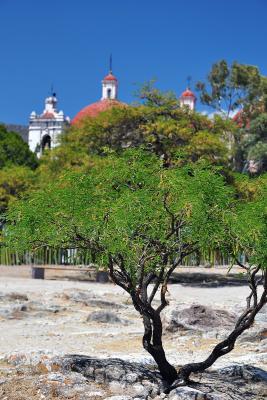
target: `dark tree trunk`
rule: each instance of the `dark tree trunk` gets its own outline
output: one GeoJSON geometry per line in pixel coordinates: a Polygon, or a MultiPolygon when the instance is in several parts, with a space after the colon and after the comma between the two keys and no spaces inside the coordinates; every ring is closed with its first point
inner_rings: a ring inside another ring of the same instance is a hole
{"type": "Polygon", "coordinates": [[[160,315],[156,315],[152,318],[148,316],[143,316],[143,320],[145,331],[143,338],[143,346],[146,351],[151,355],[157,364],[161,375],[164,381],[170,386],[178,377],[176,369],[167,361],[165,353],[162,342],[162,324],[161,320],[160,315]]]}

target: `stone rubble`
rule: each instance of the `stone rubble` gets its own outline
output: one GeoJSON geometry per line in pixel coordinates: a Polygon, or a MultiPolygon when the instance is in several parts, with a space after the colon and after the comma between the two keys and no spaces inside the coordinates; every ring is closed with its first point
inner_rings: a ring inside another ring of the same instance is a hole
{"type": "Polygon", "coordinates": [[[200,331],[215,330],[221,329],[223,326],[223,329],[228,329],[233,328],[236,319],[236,315],[232,314],[225,310],[219,309],[213,309],[209,307],[198,304],[194,304],[189,307],[183,307],[176,305],[167,309],[164,315],[164,325],[166,330],[170,332],[174,332],[180,329],[200,331]]]}
{"type": "Polygon", "coordinates": [[[107,311],[94,311],[96,312],[92,312],[87,318],[87,321],[90,322],[104,323],[115,324],[122,324],[126,325],[130,323],[128,320],[119,318],[115,313],[107,311]]]}
{"type": "Polygon", "coordinates": [[[110,309],[116,310],[126,308],[126,306],[122,304],[117,303],[105,300],[86,290],[82,291],[80,290],[78,291],[70,289],[71,290],[65,290],[62,295],[61,295],[63,299],[69,300],[74,302],[93,307],[97,307],[101,308],[110,309]]]}
{"type": "MultiPolygon", "coordinates": [[[[190,386],[179,387],[173,390],[167,395],[162,392],[163,388],[160,377],[152,364],[149,368],[137,363],[126,362],[120,359],[99,359],[92,357],[72,355],[66,356],[38,352],[29,354],[23,353],[9,354],[4,361],[18,371],[20,376],[27,375],[27,380],[31,374],[40,395],[45,399],[73,399],[77,400],[98,399],[119,399],[124,400],[128,399],[159,400],[163,399],[170,400],[228,400],[232,399],[239,400],[264,400],[267,395],[267,372],[251,366],[235,365],[205,373],[200,376],[194,375],[190,386]]],[[[0,382],[0,388],[6,385],[7,380],[0,382]]]]}

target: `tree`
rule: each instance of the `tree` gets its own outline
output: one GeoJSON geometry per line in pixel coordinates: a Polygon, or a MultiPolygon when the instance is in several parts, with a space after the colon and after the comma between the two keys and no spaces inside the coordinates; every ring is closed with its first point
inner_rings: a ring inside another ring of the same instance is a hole
{"type": "Polygon", "coordinates": [[[28,146],[18,134],[14,132],[9,132],[4,125],[0,125],[0,215],[1,223],[5,220],[4,213],[7,209],[9,204],[16,198],[18,197],[34,186],[36,182],[36,173],[32,170],[37,168],[38,162],[35,155],[29,150],[28,146]]]}
{"type": "Polygon", "coordinates": [[[258,67],[254,66],[236,63],[235,61],[230,67],[225,60],[221,60],[213,65],[207,79],[207,83],[203,82],[198,82],[196,86],[197,90],[200,91],[200,96],[202,103],[207,105],[224,114],[229,117],[232,111],[242,108],[249,112],[261,101],[265,108],[267,97],[267,77],[261,76],[258,67]]]}
{"type": "Polygon", "coordinates": [[[251,120],[247,125],[240,129],[240,146],[243,153],[243,158],[245,162],[245,169],[251,173],[258,174],[267,171],[267,113],[261,113],[251,120]],[[252,170],[252,165],[254,167],[252,170]]]}
{"type": "Polygon", "coordinates": [[[78,126],[74,126],[62,136],[62,145],[56,152],[52,152],[51,162],[63,160],[62,166],[68,165],[68,161],[64,163],[64,154],[72,154],[71,160],[80,164],[81,168],[85,168],[89,157],[95,154],[101,155],[105,153],[107,148],[114,150],[119,153],[126,148],[144,146],[152,151],[164,160],[165,165],[175,163],[184,164],[189,161],[195,162],[201,159],[206,159],[211,163],[224,165],[228,163],[228,128],[227,122],[218,116],[215,121],[211,121],[205,116],[179,107],[179,101],[171,93],[164,94],[147,84],[141,91],[140,96],[142,103],[137,106],[132,106],[113,108],[100,114],[95,118],[87,118],[78,126]]]}
{"type": "Polygon", "coordinates": [[[235,124],[225,124],[224,133],[226,138],[228,135],[229,152],[233,169],[241,172],[246,167],[257,172],[264,171],[265,155],[266,151],[265,144],[259,140],[258,144],[255,142],[256,138],[254,134],[254,143],[255,147],[251,148],[247,142],[252,139],[248,128],[252,120],[257,118],[266,111],[267,101],[267,77],[261,75],[259,69],[255,66],[246,65],[235,62],[230,66],[225,60],[221,60],[213,65],[207,79],[207,82],[198,82],[196,87],[199,92],[202,103],[211,107],[228,119],[232,118],[233,112],[240,110],[233,118],[235,124]]]}
{"type": "Polygon", "coordinates": [[[4,125],[0,125],[0,169],[6,166],[15,165],[23,165],[28,167],[32,169],[36,168],[38,164],[36,156],[30,151],[28,146],[18,134],[14,132],[7,131],[4,125]]]}
{"type": "Polygon", "coordinates": [[[0,215],[3,219],[3,213],[7,212],[8,205],[31,189],[36,185],[37,177],[34,171],[27,167],[23,166],[18,166],[14,165],[12,166],[6,167],[0,170],[0,215]]]}
{"type": "Polygon", "coordinates": [[[71,144],[67,146],[59,146],[55,148],[45,152],[42,156],[39,162],[39,166],[37,170],[38,178],[38,182],[40,186],[46,185],[52,180],[57,178],[68,170],[75,171],[81,171],[86,172],[94,163],[95,158],[93,154],[88,154],[85,152],[83,147],[76,144],[71,144]]]}
{"type": "Polygon", "coordinates": [[[76,173],[69,173],[63,178],[38,191],[32,193],[28,199],[13,204],[8,215],[9,224],[6,230],[5,241],[18,250],[36,250],[42,247],[75,248],[79,251],[90,251],[93,261],[105,266],[109,271],[112,280],[129,294],[135,308],[142,317],[144,326],[143,345],[157,363],[160,372],[169,390],[173,387],[187,382],[192,372],[201,372],[212,365],[218,358],[232,350],[239,335],[251,326],[257,313],[267,301],[267,270],[263,269],[264,289],[260,297],[257,293],[258,279],[257,273],[266,265],[267,255],[265,247],[266,235],[266,197],[261,189],[256,202],[249,203],[243,200],[236,206],[235,191],[225,184],[223,176],[217,169],[206,166],[163,168],[162,163],[157,157],[146,152],[132,150],[123,153],[120,157],[113,155],[99,161],[88,174],[76,173]],[[246,309],[238,320],[234,329],[227,338],[215,347],[208,358],[202,362],[187,364],[178,371],[167,361],[162,341],[162,330],[161,313],[168,303],[165,296],[169,279],[172,273],[187,256],[197,251],[220,249],[223,252],[231,253],[239,264],[238,253],[245,251],[251,266],[240,264],[247,272],[251,290],[246,309]],[[158,291],[160,296],[160,306],[154,300],[158,291]],[[247,224],[251,224],[251,230],[246,229],[247,224]]]}
{"type": "Polygon", "coordinates": [[[232,174],[232,183],[235,189],[236,193],[236,197],[240,200],[246,202],[251,202],[257,199],[261,195],[263,188],[267,186],[267,174],[262,174],[255,177],[251,177],[247,174],[237,173],[232,174]]]}

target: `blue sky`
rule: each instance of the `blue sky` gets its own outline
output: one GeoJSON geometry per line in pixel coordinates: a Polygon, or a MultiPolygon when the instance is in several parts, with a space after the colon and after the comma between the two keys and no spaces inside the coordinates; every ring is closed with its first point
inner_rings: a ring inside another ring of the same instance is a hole
{"type": "Polygon", "coordinates": [[[138,85],[155,78],[160,89],[175,91],[178,96],[186,86],[186,77],[191,74],[194,83],[205,78],[213,62],[224,58],[231,62],[235,59],[239,62],[258,66],[263,74],[267,75],[267,0],[97,0],[0,0],[0,122],[27,124],[29,115],[32,110],[39,112],[43,111],[43,100],[49,93],[52,82],[58,95],[60,108],[72,118],[82,107],[99,99],[101,95],[101,80],[108,71],[109,53],[113,53],[113,70],[119,81],[119,98],[126,102],[132,102],[138,85]]]}

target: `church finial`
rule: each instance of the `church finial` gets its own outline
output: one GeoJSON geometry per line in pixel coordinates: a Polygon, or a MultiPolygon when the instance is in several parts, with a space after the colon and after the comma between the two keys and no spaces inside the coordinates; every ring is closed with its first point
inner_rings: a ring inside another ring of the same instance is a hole
{"type": "Polygon", "coordinates": [[[112,53],[110,54],[109,63],[109,73],[112,73],[112,53]]]}
{"type": "Polygon", "coordinates": [[[49,95],[52,97],[56,97],[56,94],[53,83],[52,82],[49,95]]]}
{"type": "Polygon", "coordinates": [[[190,89],[192,77],[190,76],[188,76],[187,79],[187,85],[188,89],[190,89]]]}

